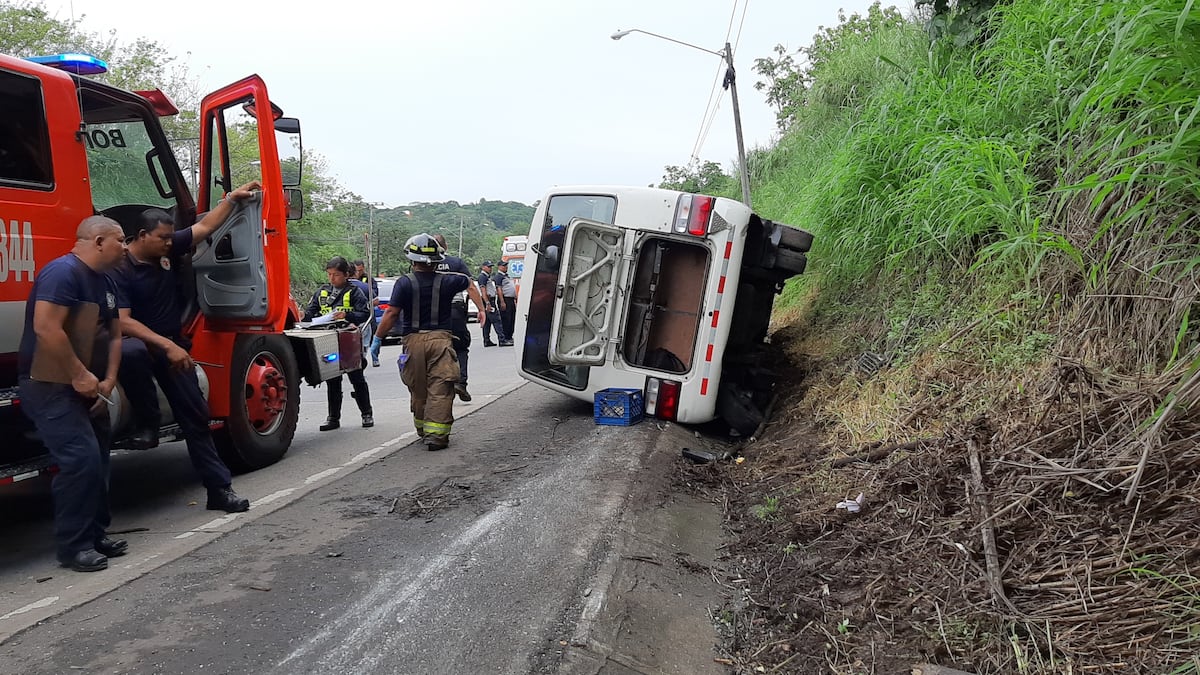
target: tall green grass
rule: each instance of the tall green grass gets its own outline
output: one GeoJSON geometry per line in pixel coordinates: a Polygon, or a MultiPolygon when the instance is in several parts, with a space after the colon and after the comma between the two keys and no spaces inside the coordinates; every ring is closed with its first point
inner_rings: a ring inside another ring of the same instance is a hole
{"type": "Polygon", "coordinates": [[[1073,294],[1080,322],[1112,336],[1103,343],[1140,367],[1156,368],[1188,346],[1187,318],[1200,284],[1200,223],[1197,216],[1200,193],[1200,13],[1191,0],[1016,0],[995,10],[984,43],[965,48],[929,43],[918,25],[887,30],[838,53],[816,73],[809,101],[771,158],[769,175],[759,176],[755,205],[817,232],[813,267],[830,302],[882,274],[891,278],[907,269],[935,266],[958,272],[968,285],[997,284],[1073,294]]]}

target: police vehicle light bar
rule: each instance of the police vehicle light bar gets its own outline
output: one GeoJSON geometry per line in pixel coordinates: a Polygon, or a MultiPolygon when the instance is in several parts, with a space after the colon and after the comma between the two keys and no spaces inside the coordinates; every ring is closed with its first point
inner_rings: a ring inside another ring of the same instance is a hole
{"type": "Polygon", "coordinates": [[[106,73],[108,69],[107,62],[91,55],[80,53],[65,53],[63,54],[29,57],[25,60],[80,75],[96,75],[106,73]]]}

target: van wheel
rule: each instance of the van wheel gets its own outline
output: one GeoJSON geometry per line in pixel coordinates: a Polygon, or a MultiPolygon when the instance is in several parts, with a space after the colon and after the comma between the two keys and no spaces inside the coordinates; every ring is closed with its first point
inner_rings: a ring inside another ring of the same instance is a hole
{"type": "Polygon", "coordinates": [[[223,428],[214,434],[219,454],[232,471],[241,472],[259,469],[279,461],[288,450],[297,426],[299,410],[299,372],[294,353],[287,339],[280,335],[240,335],[235,344],[231,373],[230,414],[223,428]]]}
{"type": "Polygon", "coordinates": [[[740,387],[734,386],[722,386],[717,400],[717,414],[730,426],[744,436],[749,436],[755,432],[763,420],[764,414],[756,405],[751,394],[740,387]]]}
{"type": "Polygon", "coordinates": [[[807,261],[806,254],[789,249],[779,248],[776,253],[776,257],[774,265],[774,269],[784,271],[792,275],[802,274],[806,267],[807,261]]]}
{"type": "Polygon", "coordinates": [[[781,226],[780,247],[791,249],[802,253],[810,250],[813,243],[814,237],[811,233],[801,229],[789,226],[781,226]]]}

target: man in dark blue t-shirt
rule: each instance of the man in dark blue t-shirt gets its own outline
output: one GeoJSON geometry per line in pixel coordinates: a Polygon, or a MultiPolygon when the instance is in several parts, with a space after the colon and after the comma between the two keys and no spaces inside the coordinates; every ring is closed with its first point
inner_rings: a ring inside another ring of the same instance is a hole
{"type": "Polygon", "coordinates": [[[104,532],[110,522],[107,487],[108,483],[110,430],[108,408],[117,382],[121,337],[115,289],[102,273],[120,263],[125,249],[120,225],[104,216],[92,216],[80,222],[73,251],[49,263],[39,272],[26,305],[25,324],[18,354],[18,376],[22,410],[32,421],[59,470],[52,479],[57,557],[62,565],[83,573],[107,568],[107,558],[126,554],[127,542],[108,538],[104,532]]]}
{"type": "Polygon", "coordinates": [[[231,192],[193,226],[176,231],[173,216],[160,209],[148,209],[142,213],[124,263],[109,274],[117,287],[121,321],[124,333],[120,379],[141,431],[135,438],[143,448],[156,445],[161,420],[154,380],[158,382],[184,437],[191,461],[207,490],[207,509],[231,512],[247,511],[250,501],[238,496],[232,488],[230,471],[218,455],[209,426],[210,412],[195,371],[195,363],[188,352],[189,345],[182,334],[184,300],[176,271],[183,260],[191,255],[193,244],[206,239],[221,226],[234,209],[235,202],[252,197],[252,190],[262,189],[258,182],[251,182],[231,192]]]}

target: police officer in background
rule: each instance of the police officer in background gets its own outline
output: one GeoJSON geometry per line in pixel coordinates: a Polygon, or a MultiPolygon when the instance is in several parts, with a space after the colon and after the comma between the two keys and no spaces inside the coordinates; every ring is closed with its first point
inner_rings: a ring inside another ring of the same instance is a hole
{"type": "Polygon", "coordinates": [[[121,335],[115,289],[102,272],[119,264],[125,254],[124,235],[119,224],[103,216],[90,216],[78,226],[73,251],[49,263],[38,273],[26,305],[24,330],[18,353],[18,377],[22,412],[31,419],[58,470],[52,480],[57,557],[61,565],[84,573],[108,568],[108,558],[126,554],[127,542],[108,538],[104,532],[110,521],[108,494],[110,426],[106,400],[113,396],[121,353],[121,335]]]}
{"type": "Polygon", "coordinates": [[[380,364],[378,360],[379,351],[375,349],[372,340],[377,324],[374,310],[378,302],[379,291],[377,281],[369,277],[365,270],[365,263],[361,260],[351,262],[351,275],[350,282],[359,288],[367,296],[370,313],[369,321],[360,327],[365,348],[369,351],[372,358],[372,365],[377,368],[380,364]]]}
{"type": "Polygon", "coordinates": [[[499,311],[503,326],[504,337],[499,341],[499,346],[513,346],[517,301],[517,292],[515,284],[508,275],[508,261],[502,260],[499,264],[498,271],[492,276],[497,290],[497,298],[499,305],[499,311]]]}
{"type": "Polygon", "coordinates": [[[472,287],[468,274],[436,271],[435,265],[444,259],[444,250],[432,236],[422,233],[412,237],[404,244],[405,255],[412,262],[413,272],[396,280],[388,308],[381,319],[376,335],[380,339],[388,334],[401,312],[404,353],[401,358],[401,379],[409,390],[415,430],[424,439],[428,450],[439,450],[448,446],[453,420],[453,407],[455,387],[460,375],[451,332],[453,299],[459,293],[467,289],[473,302],[482,310],[482,302],[477,290],[472,287]]]}
{"type": "Polygon", "coordinates": [[[490,260],[486,260],[480,266],[481,270],[476,279],[476,283],[480,291],[485,306],[487,321],[481,329],[485,347],[496,346],[496,342],[490,339],[493,327],[498,341],[503,341],[505,338],[496,303],[496,289],[492,277],[493,264],[490,260]]]}
{"type": "MultiPolygon", "coordinates": [[[[460,293],[454,297],[451,307],[451,329],[454,347],[458,360],[460,372],[460,379],[455,385],[455,392],[462,401],[469,402],[472,398],[467,388],[469,353],[472,337],[468,328],[466,301],[460,293]]],[[[469,282],[468,295],[479,295],[480,291],[470,276],[469,268],[461,258],[444,254],[443,259],[435,264],[435,271],[444,273],[449,272],[462,274],[467,277],[469,282]]],[[[446,241],[441,233],[432,235],[442,249],[446,251],[446,241]]],[[[481,326],[486,326],[486,314],[482,311],[478,315],[481,326]]],[[[482,309],[482,297],[480,296],[480,309],[482,309]]]]}
{"type": "MultiPolygon", "coordinates": [[[[329,283],[322,285],[314,294],[305,312],[304,321],[311,321],[314,317],[332,314],[332,319],[348,321],[360,327],[371,319],[373,313],[366,294],[359,285],[351,282],[351,266],[344,257],[336,256],[328,261],[326,268],[329,283]]],[[[360,367],[347,373],[352,386],[352,396],[358,405],[362,418],[362,427],[367,428],[373,427],[373,410],[370,399],[369,390],[364,374],[365,360],[360,360],[360,367]]],[[[328,416],[326,422],[319,427],[320,431],[328,431],[340,428],[340,419],[343,400],[342,377],[341,375],[327,381],[328,416]]]]}

